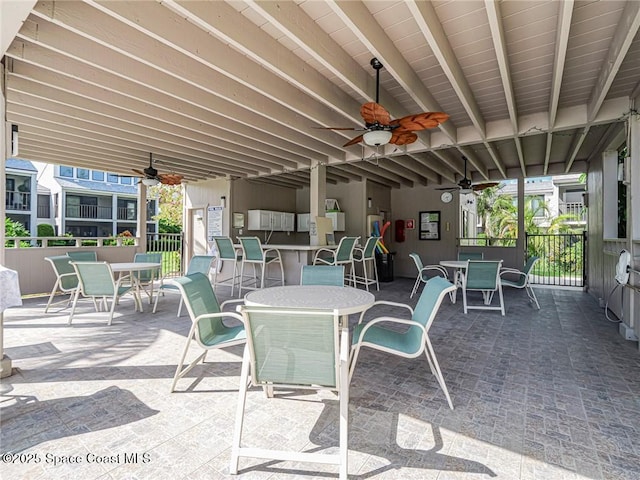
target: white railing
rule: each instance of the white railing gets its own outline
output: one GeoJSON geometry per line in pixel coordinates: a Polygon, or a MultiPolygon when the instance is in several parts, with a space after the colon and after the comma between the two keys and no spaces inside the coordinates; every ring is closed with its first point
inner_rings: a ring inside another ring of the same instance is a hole
{"type": "Polygon", "coordinates": [[[41,247],[45,248],[50,247],[99,247],[122,246],[135,246],[139,245],[139,238],[135,237],[6,237],[5,249],[12,249],[41,247]]]}
{"type": "Polygon", "coordinates": [[[586,221],[586,212],[584,204],[581,202],[564,202],[560,201],[558,207],[559,205],[559,213],[564,214],[571,215],[575,217],[577,221],[586,221]]]}

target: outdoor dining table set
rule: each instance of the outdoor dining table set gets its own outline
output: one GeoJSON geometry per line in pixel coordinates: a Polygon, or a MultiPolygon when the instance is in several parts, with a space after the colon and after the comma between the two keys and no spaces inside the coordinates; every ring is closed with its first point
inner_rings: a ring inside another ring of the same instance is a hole
{"type": "Polygon", "coordinates": [[[201,272],[166,281],[179,289],[192,323],[171,387],[172,392],[192,369],[203,360],[209,350],[245,344],[240,377],[240,387],[229,469],[232,474],[237,474],[242,457],[338,464],[340,479],[347,478],[347,454],[349,385],[362,349],[366,347],[409,358],[425,355],[429,366],[444,394],[449,407],[454,408],[427,333],[443,300],[455,287],[443,277],[432,281],[424,288],[415,308],[399,303],[375,300],[375,296],[366,290],[344,285],[344,266],[307,266],[321,273],[318,278],[326,280],[329,269],[339,269],[338,284],[311,284],[274,286],[251,291],[241,299],[235,299],[219,304],[209,278],[201,272]],[[268,399],[276,395],[278,390],[305,389],[334,391],[339,399],[339,448],[337,453],[305,452],[249,447],[243,445],[243,429],[248,391],[251,386],[262,387],[268,399]],[[386,315],[363,322],[365,313],[374,313],[377,305],[393,306],[406,312],[395,317],[386,315]],[[196,346],[201,349],[201,354],[185,366],[189,349],[196,346]],[[358,313],[359,319],[351,333],[349,326],[349,317],[358,313]],[[381,325],[391,321],[404,327],[394,329],[381,325]],[[226,306],[238,304],[233,310],[226,306]]]}
{"type": "Polygon", "coordinates": [[[70,295],[66,305],[72,304],[68,324],[72,323],[80,297],[91,299],[96,311],[109,310],[107,325],[111,324],[116,306],[123,295],[130,293],[134,296],[134,307],[135,311],[143,312],[141,297],[141,292],[146,292],[149,297],[149,303],[153,300],[155,280],[161,279],[160,272],[162,266],[160,254],[137,254],[132,262],[110,262],[98,261],[95,252],[72,252],[71,254],[49,257],[45,258],[52,266],[56,276],[56,281],[50,295],[45,311],[45,314],[54,303],[53,299],[58,292],[70,295]]]}

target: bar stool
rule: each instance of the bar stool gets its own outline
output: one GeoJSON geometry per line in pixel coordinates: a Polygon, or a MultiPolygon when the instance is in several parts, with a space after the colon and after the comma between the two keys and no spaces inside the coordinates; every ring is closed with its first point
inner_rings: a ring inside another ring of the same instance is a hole
{"type": "Polygon", "coordinates": [[[356,276],[355,279],[356,283],[363,283],[368,291],[369,291],[369,285],[376,285],[377,290],[379,291],[377,268],[375,260],[375,247],[380,238],[379,236],[373,236],[368,238],[364,247],[355,247],[353,253],[353,259],[355,263],[361,263],[363,268],[363,277],[356,276]],[[370,270],[367,269],[367,263],[370,263],[370,270]],[[369,278],[369,273],[372,273],[371,278],[369,278]]]}
{"type": "Polygon", "coordinates": [[[231,287],[231,296],[233,296],[236,283],[240,277],[238,271],[238,263],[242,261],[243,257],[239,252],[236,246],[234,246],[231,238],[223,236],[214,236],[213,239],[216,249],[216,257],[215,272],[213,278],[213,286],[215,291],[216,286],[218,285],[231,287]],[[225,262],[232,264],[232,269],[231,278],[218,281],[218,275],[223,268],[225,262]]]}
{"type": "Polygon", "coordinates": [[[242,289],[253,290],[266,287],[266,281],[271,280],[279,281],[281,285],[284,285],[284,270],[280,252],[276,249],[270,248],[263,248],[258,237],[238,237],[242,248],[242,262],[239,286],[239,296],[242,297],[242,289]],[[246,263],[252,265],[253,269],[253,287],[245,286],[243,281],[246,277],[244,272],[246,263]],[[269,265],[275,265],[279,265],[280,271],[280,280],[276,277],[269,277],[267,274],[267,269],[269,265]],[[261,272],[259,287],[258,282],[256,266],[260,266],[261,272]]]}
{"type": "Polygon", "coordinates": [[[343,237],[340,241],[336,249],[322,248],[316,251],[313,261],[313,265],[323,264],[326,265],[342,265],[350,268],[350,281],[355,288],[356,283],[353,251],[360,237],[357,237],[343,237]]]}

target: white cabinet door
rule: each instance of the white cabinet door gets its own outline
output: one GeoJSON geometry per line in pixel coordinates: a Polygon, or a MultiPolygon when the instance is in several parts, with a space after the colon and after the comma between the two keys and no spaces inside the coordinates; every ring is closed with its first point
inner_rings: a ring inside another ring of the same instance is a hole
{"type": "Polygon", "coordinates": [[[294,231],[295,225],[295,214],[287,212],[281,212],[262,210],[248,210],[248,230],[279,231],[294,231]]]}
{"type": "Polygon", "coordinates": [[[274,231],[283,231],[284,217],[284,212],[270,212],[271,214],[271,229],[274,231]]]}
{"type": "Polygon", "coordinates": [[[271,230],[272,218],[272,211],[260,210],[248,210],[248,223],[247,230],[271,230]]]}
{"type": "Polygon", "coordinates": [[[295,231],[295,214],[293,213],[283,213],[283,231],[290,232],[291,232],[295,231]]]}
{"type": "Polygon", "coordinates": [[[297,214],[297,220],[298,226],[297,231],[300,232],[309,232],[310,214],[308,213],[303,213],[301,214],[297,214]]]}

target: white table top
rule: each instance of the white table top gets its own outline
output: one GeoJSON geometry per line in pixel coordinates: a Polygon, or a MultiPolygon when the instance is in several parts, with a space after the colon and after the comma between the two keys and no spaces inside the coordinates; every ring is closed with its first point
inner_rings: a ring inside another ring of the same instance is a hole
{"type": "Polygon", "coordinates": [[[22,302],[18,274],[17,272],[13,270],[0,265],[0,314],[9,307],[22,306],[22,302]]]}
{"type": "Polygon", "coordinates": [[[351,287],[303,285],[288,285],[266,288],[248,293],[244,298],[247,305],[320,309],[336,309],[340,315],[347,315],[360,312],[371,306],[375,300],[375,296],[369,292],[351,287]]]}
{"type": "Polygon", "coordinates": [[[116,262],[114,263],[110,263],[111,268],[113,272],[134,271],[147,270],[161,267],[161,263],[153,262],[116,262]]]}
{"type": "Polygon", "coordinates": [[[465,260],[443,260],[439,262],[440,265],[446,267],[455,268],[466,269],[467,265],[467,261],[465,260]]]}

